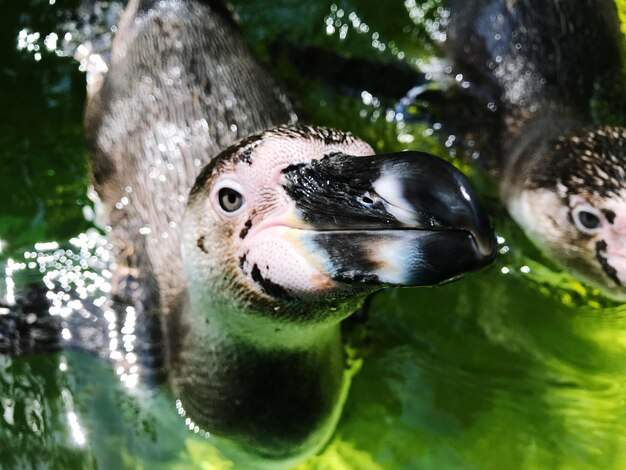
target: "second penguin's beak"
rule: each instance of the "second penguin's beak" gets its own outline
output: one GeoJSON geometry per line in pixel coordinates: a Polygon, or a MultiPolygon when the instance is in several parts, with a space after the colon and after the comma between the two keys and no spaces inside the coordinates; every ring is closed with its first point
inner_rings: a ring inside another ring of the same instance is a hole
{"type": "Polygon", "coordinates": [[[478,197],[463,174],[444,160],[418,152],[403,152],[393,154],[358,157],[337,153],[307,163],[290,166],[283,171],[283,188],[295,203],[296,215],[308,228],[302,241],[323,260],[324,269],[334,281],[354,284],[404,286],[419,286],[440,284],[490,264],[495,256],[495,237],[478,197]]]}

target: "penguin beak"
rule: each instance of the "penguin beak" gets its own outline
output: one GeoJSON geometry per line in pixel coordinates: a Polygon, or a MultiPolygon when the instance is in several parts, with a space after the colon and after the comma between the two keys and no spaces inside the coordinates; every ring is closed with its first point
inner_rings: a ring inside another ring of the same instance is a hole
{"type": "Polygon", "coordinates": [[[463,174],[444,160],[419,152],[402,152],[393,154],[358,157],[337,153],[303,164],[293,165],[283,170],[283,187],[295,203],[296,215],[308,229],[302,236],[309,250],[321,258],[325,270],[334,281],[353,284],[407,286],[435,285],[452,280],[464,274],[488,266],[495,257],[495,237],[478,197],[463,174]]]}

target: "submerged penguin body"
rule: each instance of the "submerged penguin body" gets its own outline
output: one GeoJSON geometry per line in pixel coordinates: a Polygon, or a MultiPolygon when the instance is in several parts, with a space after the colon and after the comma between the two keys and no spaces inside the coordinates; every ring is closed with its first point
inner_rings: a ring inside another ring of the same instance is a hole
{"type": "Polygon", "coordinates": [[[623,38],[619,31],[616,7],[612,0],[571,2],[566,1],[502,0],[465,2],[452,0],[447,2],[451,12],[446,48],[460,69],[470,78],[483,85],[496,100],[499,126],[490,143],[499,146],[499,156],[493,165],[499,180],[501,196],[510,213],[535,243],[560,264],[601,289],[607,295],[617,298],[626,298],[626,252],[624,223],[626,211],[626,128],[613,126],[593,126],[591,104],[595,87],[601,82],[620,77],[622,72],[621,45],[623,38]]]}
{"type": "Polygon", "coordinates": [[[264,70],[254,61],[223,4],[213,0],[130,0],[114,42],[109,70],[91,87],[86,116],[87,137],[93,156],[93,183],[102,201],[115,260],[112,299],[120,307],[131,306],[139,319],[158,318],[163,329],[166,377],[187,418],[214,436],[228,440],[225,449],[245,467],[289,466],[322,448],[335,427],[349,383],[345,371],[339,323],[358,308],[364,297],[384,286],[434,285],[487,265],[494,257],[494,234],[474,192],[460,172],[442,160],[413,151],[374,157],[372,147],[349,133],[318,127],[286,125],[293,113],[264,70]]]}
{"type": "Polygon", "coordinates": [[[185,2],[174,0],[160,2],[132,0],[122,18],[114,41],[109,69],[100,86],[89,97],[85,119],[88,144],[92,155],[92,169],[94,185],[105,208],[105,223],[111,228],[110,239],[115,240],[114,251],[118,267],[113,289],[121,297],[137,295],[129,285],[137,275],[143,288],[150,287],[145,304],[156,302],[155,309],[164,310],[181,291],[183,283],[179,252],[180,225],[189,191],[201,169],[222,149],[255,132],[290,121],[289,109],[270,77],[251,56],[234,24],[220,1],[201,1],[185,2]],[[249,113],[250,108],[263,112],[249,113]]]}

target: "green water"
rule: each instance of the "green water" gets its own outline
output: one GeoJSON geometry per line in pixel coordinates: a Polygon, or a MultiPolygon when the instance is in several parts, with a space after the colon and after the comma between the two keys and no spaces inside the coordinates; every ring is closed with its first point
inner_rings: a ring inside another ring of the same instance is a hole
{"type": "MultiPolygon", "coordinates": [[[[501,238],[501,254],[493,267],[455,284],[437,288],[388,291],[375,298],[368,322],[351,333],[357,372],[336,435],[322,455],[302,464],[302,469],[526,468],[625,468],[626,457],[626,307],[612,304],[549,264],[506,217],[486,177],[456,159],[482,192],[501,238]]],[[[57,0],[0,0],[0,185],[0,233],[2,266],[23,261],[36,243],[56,241],[64,248],[70,238],[92,227],[85,217],[88,158],[82,141],[82,115],[85,79],[74,60],[46,50],[43,40],[51,31],[63,36],[59,17],[76,2],[57,0]],[[40,33],[39,51],[16,48],[22,29],[40,33]]],[[[68,351],[16,359],[0,357],[0,468],[190,468],[231,469],[209,442],[188,430],[167,390],[128,390],[106,361],[87,353],[68,351]]],[[[241,0],[234,2],[248,40],[293,98],[306,121],[352,130],[382,151],[406,148],[428,150],[450,159],[455,150],[440,143],[447,139],[420,122],[402,125],[385,119],[397,97],[381,94],[376,101],[340,87],[332,77],[303,71],[292,64],[304,46],[325,51],[338,67],[347,59],[412,68],[433,58],[432,21],[437,21],[437,2],[427,2],[424,17],[410,17],[411,1],[384,2],[367,0],[333,1],[241,0]]],[[[21,270],[18,284],[41,276],[36,268],[21,270]]],[[[0,295],[8,290],[0,281],[0,295]]]]}

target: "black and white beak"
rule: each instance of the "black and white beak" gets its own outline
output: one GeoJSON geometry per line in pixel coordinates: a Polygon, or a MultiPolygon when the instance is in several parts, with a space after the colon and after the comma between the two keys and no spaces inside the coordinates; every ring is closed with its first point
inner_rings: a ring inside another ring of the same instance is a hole
{"type": "Polygon", "coordinates": [[[358,157],[337,153],[307,163],[290,166],[283,171],[283,186],[287,194],[295,203],[296,215],[308,230],[304,231],[300,241],[323,260],[324,269],[333,281],[354,284],[401,286],[422,286],[439,284],[484,267],[493,262],[496,246],[494,232],[476,194],[463,174],[444,160],[418,152],[403,152],[393,154],[358,157]]]}

